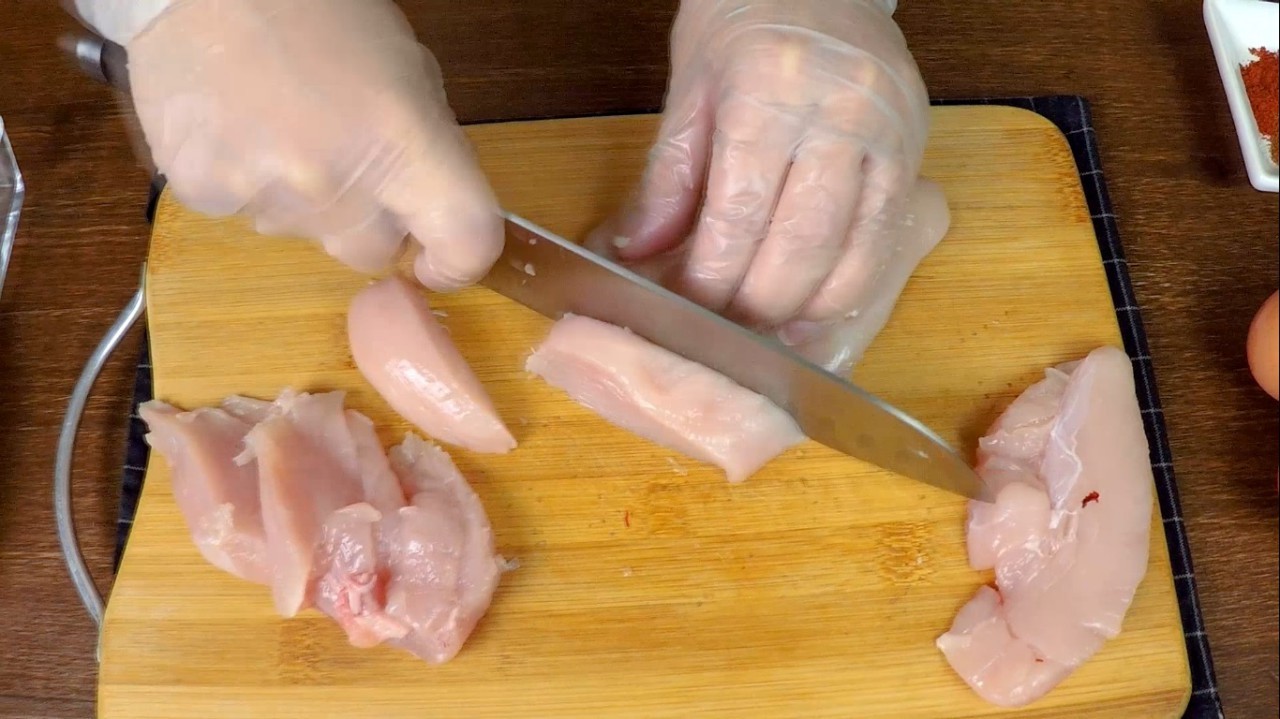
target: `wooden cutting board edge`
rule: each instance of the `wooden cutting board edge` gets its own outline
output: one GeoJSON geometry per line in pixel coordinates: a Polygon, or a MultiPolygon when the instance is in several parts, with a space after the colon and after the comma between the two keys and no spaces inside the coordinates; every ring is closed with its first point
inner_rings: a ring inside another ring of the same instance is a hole
{"type": "MultiPolygon", "coordinates": [[[[1069,157],[1070,151],[1066,138],[1051,122],[1041,116],[1031,112],[1014,108],[990,106],[972,107],[964,106],[936,107],[934,113],[979,111],[993,116],[1006,114],[1014,124],[1037,123],[1048,126],[1056,136],[1063,152],[1069,157]]],[[[156,217],[164,216],[176,202],[166,190],[161,196],[156,217]]],[[[157,388],[162,388],[165,382],[163,362],[156,362],[155,379],[157,388]]],[[[1178,706],[1185,707],[1191,693],[1189,666],[1183,683],[1186,687],[1185,696],[1178,706]]],[[[1163,555],[1160,559],[1160,566],[1168,566],[1168,549],[1164,541],[1155,544],[1163,555]]],[[[557,123],[562,119],[547,120],[513,121],[493,124],[506,125],[533,123],[557,123]]],[[[1158,577],[1149,573],[1145,581],[1167,581],[1173,589],[1173,579],[1170,572],[1168,577],[1158,577]]],[[[1082,189],[1077,176],[1074,192],[1078,194],[1078,203],[1083,207],[1085,203],[1082,189]]],[[[128,554],[126,550],[120,572],[122,576],[128,573],[128,554]]],[[[157,459],[153,453],[148,463],[147,472],[149,477],[157,459]]],[[[149,500],[145,484],[139,507],[140,512],[143,504],[149,500]]],[[[150,302],[151,283],[147,283],[148,301],[150,302]]],[[[1169,715],[1175,717],[1180,716],[1182,708],[1169,715]]],[[[1181,645],[1184,655],[1183,667],[1186,667],[1185,654],[1185,645],[1181,645]]],[[[1115,341],[1119,344],[1118,323],[1115,341]]],[[[110,617],[112,606],[108,604],[107,611],[110,617]]],[[[1177,630],[1181,640],[1181,627],[1179,623],[1177,630]]],[[[1098,262],[1101,267],[1101,255],[1099,251],[1098,262]]],[[[152,248],[155,248],[153,228],[152,248]]],[[[103,623],[105,631],[109,621],[103,623]]]]}

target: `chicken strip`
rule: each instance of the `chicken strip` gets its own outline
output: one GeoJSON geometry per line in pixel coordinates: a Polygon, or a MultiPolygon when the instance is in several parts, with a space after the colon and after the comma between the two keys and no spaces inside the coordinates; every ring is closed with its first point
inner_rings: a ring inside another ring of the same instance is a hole
{"type": "Polygon", "coordinates": [[[979,445],[977,472],[995,493],[995,503],[970,503],[968,537],[970,563],[976,570],[994,568],[998,589],[984,587],[958,615],[951,629],[937,643],[957,673],[985,700],[1003,706],[1022,706],[1043,696],[1120,633],[1123,620],[1147,569],[1154,479],[1129,357],[1120,349],[1103,346],[1081,360],[1047,370],[1045,379],[1025,391],[998,419],[979,445]]]}
{"type": "Polygon", "coordinates": [[[384,513],[363,502],[334,512],[325,523],[316,556],[319,577],[315,585],[315,605],[343,628],[353,646],[368,647],[387,642],[434,664],[444,663],[454,658],[488,608],[507,562],[494,551],[493,533],[482,503],[445,452],[412,434],[391,451],[391,465],[412,499],[409,505],[384,513]]]}
{"type": "Polygon", "coordinates": [[[317,571],[314,554],[325,522],[335,511],[371,499],[374,507],[394,508],[404,502],[390,472],[381,472],[376,459],[369,457],[367,441],[377,442],[371,426],[355,420],[343,407],[345,393],[297,394],[287,391],[278,398],[270,415],[247,434],[248,457],[256,461],[259,477],[259,490],[275,606],[280,615],[290,617],[310,605],[309,590],[317,571]],[[359,435],[365,433],[363,444],[359,435]]]}
{"type": "Polygon", "coordinates": [[[385,609],[388,573],[381,541],[383,514],[368,503],[360,503],[339,510],[328,517],[323,526],[315,561],[320,575],[315,583],[312,595],[316,608],[330,617],[343,629],[352,645],[361,648],[373,647],[389,639],[402,638],[410,631],[409,625],[389,615],[385,609]]]}
{"type": "Polygon", "coordinates": [[[370,285],[355,296],[348,311],[348,335],[354,363],[369,383],[395,411],[437,441],[485,453],[505,453],[515,448],[516,441],[498,415],[487,392],[450,339],[446,329],[439,323],[421,292],[399,277],[392,276],[370,285]]]}
{"type": "Polygon", "coordinates": [[[257,468],[235,463],[234,458],[242,452],[250,424],[223,409],[204,407],[185,412],[164,402],[152,400],[141,405],[138,412],[149,428],[145,439],[166,461],[170,467],[175,501],[202,556],[215,567],[248,581],[267,584],[270,576],[263,519],[258,493],[257,468]]]}
{"type": "Polygon", "coordinates": [[[274,403],[239,396],[226,398],[221,406],[184,412],[162,402],[149,402],[140,409],[151,430],[147,438],[173,466],[175,494],[200,551],[212,564],[239,577],[271,587],[278,612],[287,618],[311,606],[333,619],[357,648],[392,643],[431,663],[444,663],[455,657],[489,607],[499,579],[509,565],[495,552],[492,528],[479,498],[445,451],[411,434],[387,456],[368,417],[344,407],[344,392],[308,394],[285,389],[274,403]]]}
{"type": "Polygon", "coordinates": [[[741,483],[778,455],[806,439],[792,418],[770,401],[715,372],[653,344],[627,330],[586,317],[567,315],[556,323],[544,341],[527,360],[526,368],[613,424],[690,457],[719,466],[731,483],[741,483]]]}
{"type": "Polygon", "coordinates": [[[411,504],[383,522],[382,542],[390,575],[386,593],[387,613],[412,628],[405,636],[388,641],[431,663],[444,663],[455,657],[489,608],[501,575],[511,566],[495,551],[492,527],[480,499],[446,453],[411,434],[390,452],[391,465],[411,497],[411,504]]]}

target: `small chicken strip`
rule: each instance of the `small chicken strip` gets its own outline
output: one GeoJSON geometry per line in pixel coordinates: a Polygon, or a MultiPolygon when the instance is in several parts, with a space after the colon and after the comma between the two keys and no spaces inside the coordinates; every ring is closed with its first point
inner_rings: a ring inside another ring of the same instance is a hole
{"type": "Polygon", "coordinates": [[[556,323],[544,341],[527,360],[526,368],[613,424],[687,456],[719,466],[731,483],[741,483],[778,455],[806,439],[792,418],[769,400],[704,367],[653,344],[627,330],[586,317],[567,315],[556,323]]]}
{"type": "Polygon", "coordinates": [[[391,464],[411,498],[410,505],[383,519],[381,543],[387,562],[389,578],[386,590],[386,613],[411,628],[405,636],[387,641],[431,663],[445,663],[455,657],[489,608],[501,575],[512,566],[495,551],[495,540],[487,512],[476,494],[447,453],[412,434],[389,452],[391,464]]]}
{"type": "Polygon", "coordinates": [[[264,527],[258,492],[257,468],[236,463],[234,459],[242,452],[251,424],[221,408],[204,407],[185,412],[164,402],[152,400],[139,406],[140,416],[148,426],[146,442],[163,457],[171,469],[173,494],[197,548],[205,559],[219,569],[246,580],[266,584],[270,576],[264,527]]]}
{"type": "Polygon", "coordinates": [[[368,501],[376,509],[393,509],[404,502],[394,478],[369,454],[367,442],[373,429],[343,408],[345,392],[317,394],[285,392],[279,397],[269,415],[246,435],[247,458],[256,461],[259,477],[259,491],[270,565],[272,591],[277,611],[286,618],[311,605],[309,590],[319,570],[315,564],[315,549],[322,539],[324,524],[333,513],[345,507],[368,501]]]}
{"type": "Polygon", "coordinates": [[[515,448],[516,441],[498,415],[487,392],[450,339],[447,330],[439,323],[421,292],[399,277],[392,276],[370,285],[355,296],[348,311],[348,333],[351,352],[357,368],[390,407],[429,436],[441,442],[484,453],[505,453],[515,448]]]}
{"type": "Polygon", "coordinates": [[[402,638],[410,631],[409,625],[389,615],[384,607],[389,570],[385,565],[385,552],[380,543],[384,515],[368,503],[360,503],[339,510],[328,517],[323,526],[315,560],[318,575],[311,594],[316,608],[330,617],[343,629],[352,645],[361,648],[373,647],[389,639],[402,638]]]}
{"type": "Polygon", "coordinates": [[[345,392],[310,394],[285,389],[273,403],[234,395],[217,407],[185,412],[159,401],[146,403],[140,409],[150,428],[148,440],[173,467],[174,492],[198,548],[211,564],[246,580],[270,586],[278,612],[288,618],[311,606],[335,620],[353,646],[367,648],[388,642],[436,665],[455,657],[489,607],[501,574],[511,567],[494,550],[494,537],[484,506],[446,452],[412,434],[387,455],[369,418],[344,406],[345,392]]]}
{"type": "Polygon", "coordinates": [[[1119,348],[1102,347],[1081,360],[1047,370],[1045,378],[1014,400],[979,444],[977,472],[996,494],[995,503],[972,502],[969,509],[968,538],[970,564],[977,570],[994,568],[998,589],[983,587],[957,617],[951,629],[936,642],[956,672],[985,700],[1005,707],[1023,706],[1043,696],[1120,633],[1124,617],[1147,570],[1154,480],[1129,357],[1119,348]]]}
{"type": "Polygon", "coordinates": [[[412,434],[390,452],[391,465],[411,498],[411,504],[384,513],[363,502],[334,512],[324,524],[316,556],[315,606],[339,623],[354,646],[369,647],[385,642],[405,650],[432,664],[444,663],[454,658],[488,609],[502,573],[508,568],[504,559],[495,553],[492,529],[481,501],[445,452],[412,434]]]}

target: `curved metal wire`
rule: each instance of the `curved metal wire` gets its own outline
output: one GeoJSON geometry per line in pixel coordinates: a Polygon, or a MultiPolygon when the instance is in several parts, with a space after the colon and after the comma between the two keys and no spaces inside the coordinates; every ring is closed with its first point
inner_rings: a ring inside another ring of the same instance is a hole
{"type": "Polygon", "coordinates": [[[104,602],[83,559],[75,532],[71,491],[71,475],[76,437],[86,404],[96,381],[107,361],[123,339],[145,312],[145,263],[142,280],[136,293],[118,316],[86,363],[72,393],[61,427],[54,466],[54,502],[58,536],[64,559],[75,588],[94,623],[100,628],[103,620],[104,602]]]}

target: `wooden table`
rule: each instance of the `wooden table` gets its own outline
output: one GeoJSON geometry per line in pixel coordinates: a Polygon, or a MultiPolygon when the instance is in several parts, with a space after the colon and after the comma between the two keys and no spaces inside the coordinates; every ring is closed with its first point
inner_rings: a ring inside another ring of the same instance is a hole
{"type": "MultiPolygon", "coordinates": [[[[1082,93],[1092,101],[1106,174],[1145,317],[1165,407],[1207,624],[1227,714],[1232,719],[1277,717],[1277,405],[1254,386],[1246,368],[1243,338],[1255,308],[1277,285],[1277,198],[1249,188],[1196,1],[1123,3],[1087,0],[1065,12],[1055,3],[906,2],[898,15],[933,93],[939,97],[1082,93]]],[[[149,235],[144,213],[149,175],[134,158],[119,109],[107,91],[81,76],[55,48],[55,36],[75,26],[52,2],[21,2],[0,9],[0,108],[28,181],[28,201],[0,310],[0,649],[0,718],[78,719],[95,715],[94,629],[68,582],[53,529],[51,482],[54,447],[65,404],[83,362],[133,291],[149,235]]],[[[455,3],[404,0],[420,34],[442,60],[453,106],[463,122],[579,114],[651,111],[660,108],[666,72],[666,38],[676,1],[598,2],[479,0],[455,3]]],[[[137,344],[137,332],[102,377],[84,419],[75,471],[75,499],[81,540],[101,588],[109,588],[119,479],[137,344]]]]}

